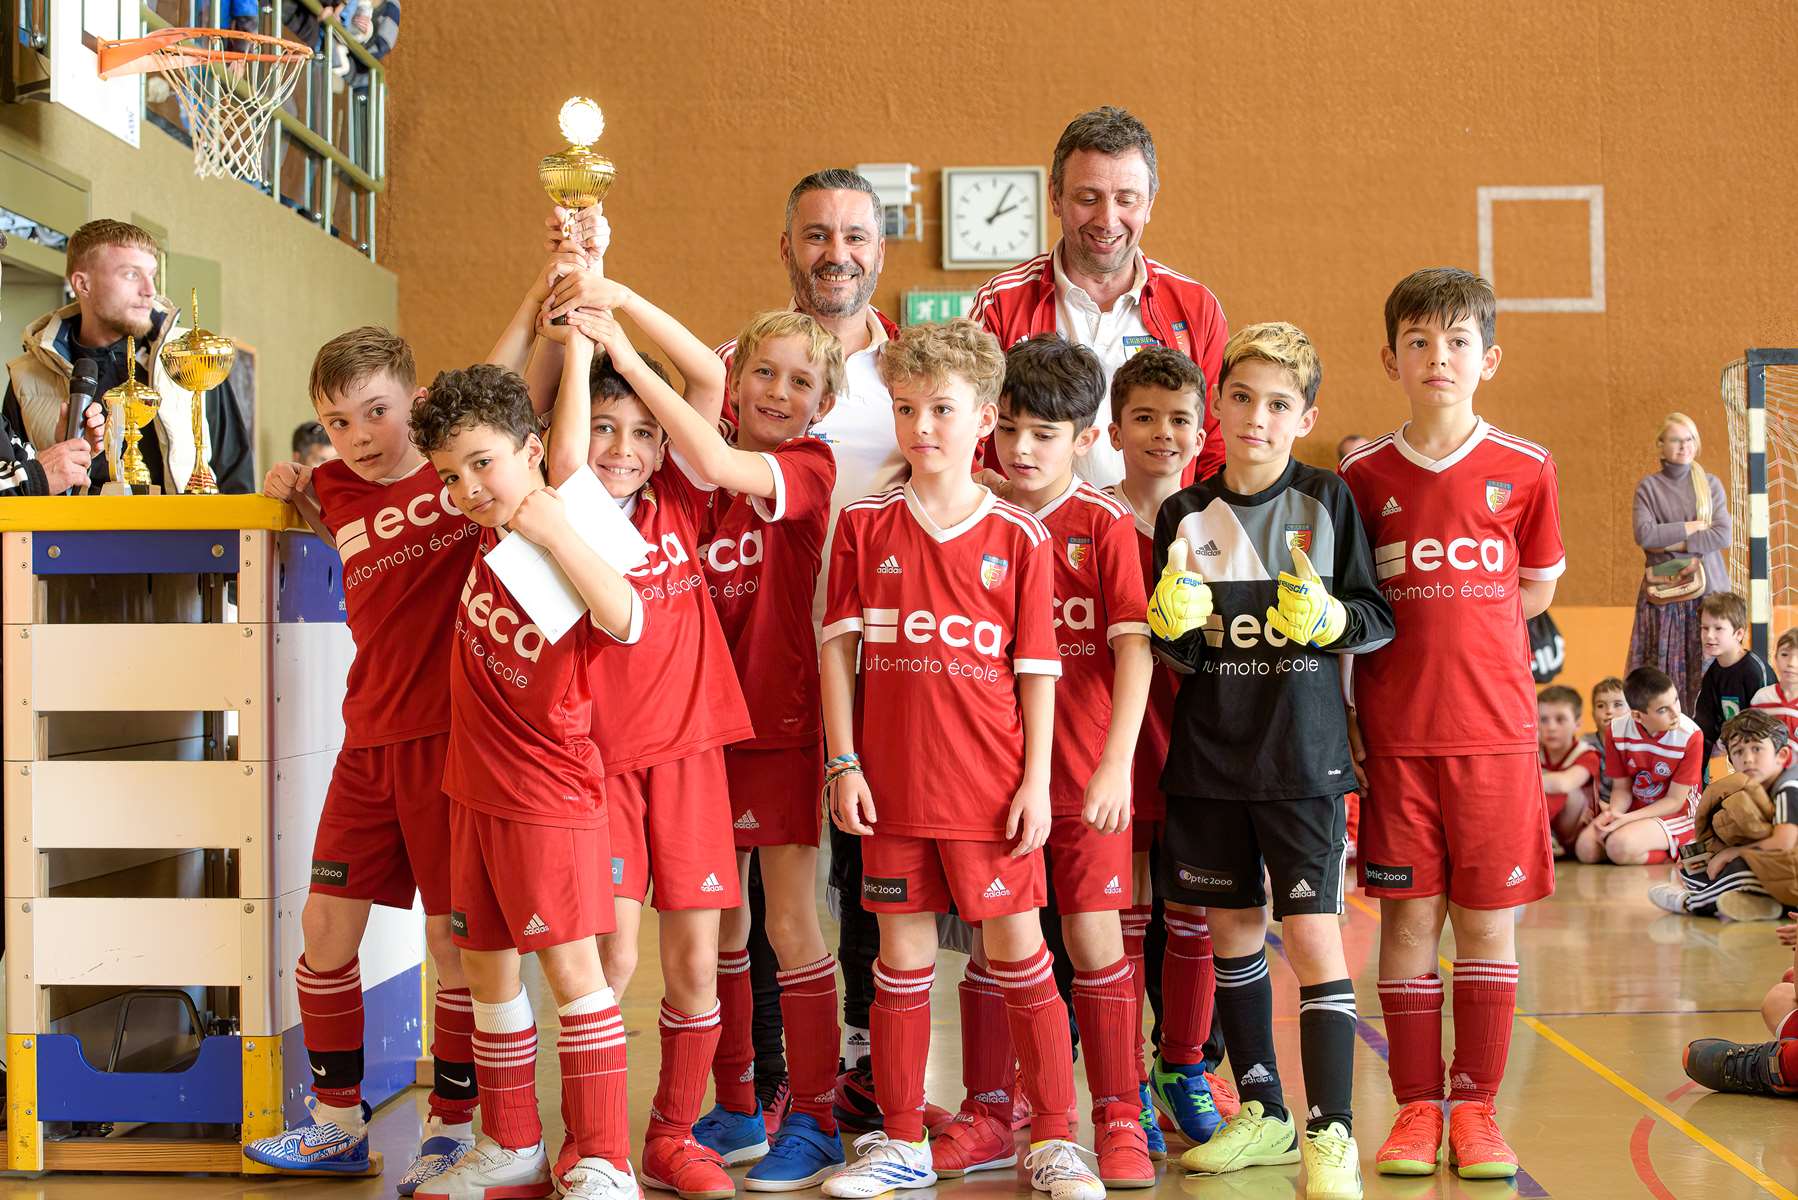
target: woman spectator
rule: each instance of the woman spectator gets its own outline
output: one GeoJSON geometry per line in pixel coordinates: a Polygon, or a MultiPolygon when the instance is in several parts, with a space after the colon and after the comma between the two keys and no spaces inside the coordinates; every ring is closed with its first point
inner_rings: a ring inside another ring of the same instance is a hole
{"type": "Polygon", "coordinates": [[[1696,463],[1701,441],[1694,420],[1681,412],[1666,415],[1657,440],[1661,469],[1639,481],[1634,498],[1633,529],[1636,542],[1646,553],[1645,577],[1639,591],[1629,653],[1629,669],[1648,664],[1666,672],[1675,682],[1683,710],[1690,712],[1698,692],[1704,666],[1699,639],[1699,604],[1706,593],[1728,590],[1730,586],[1723,554],[1731,542],[1731,522],[1722,483],[1696,463]]]}

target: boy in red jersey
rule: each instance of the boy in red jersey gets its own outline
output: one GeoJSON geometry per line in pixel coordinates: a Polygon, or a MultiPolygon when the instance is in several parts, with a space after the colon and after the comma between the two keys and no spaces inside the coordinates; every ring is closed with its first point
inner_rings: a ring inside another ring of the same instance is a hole
{"type": "MultiPolygon", "coordinates": [[[[1176,913],[1153,930],[1155,887],[1150,868],[1151,852],[1159,850],[1166,812],[1161,780],[1167,759],[1177,682],[1175,672],[1159,662],[1154,666],[1149,700],[1138,743],[1133,780],[1134,905],[1123,914],[1124,946],[1136,970],[1139,1008],[1147,994],[1159,1001],[1164,980],[1198,998],[1197,1032],[1190,1045],[1183,1041],[1170,1060],[1158,1062],[1154,1082],[1146,1063],[1139,1064],[1141,1115],[1153,1157],[1165,1155],[1165,1139],[1156,1113],[1159,1108],[1190,1143],[1203,1144],[1233,1113],[1225,1082],[1210,1072],[1222,1061],[1221,1044],[1214,1035],[1214,957],[1209,929],[1203,918],[1176,913]],[[1166,945],[1145,956],[1145,944],[1158,938],[1166,945]],[[1172,1062],[1201,1068],[1196,1071],[1168,1070],[1172,1062]]],[[[1145,588],[1154,587],[1154,527],[1162,502],[1182,489],[1186,468],[1203,447],[1207,383],[1198,365],[1177,350],[1151,346],[1132,357],[1115,372],[1110,387],[1110,439],[1123,454],[1125,477],[1108,492],[1128,506],[1133,515],[1145,588]]]]}
{"type": "Polygon", "coordinates": [[[294,503],[342,555],[346,619],[356,647],[343,707],[345,733],[315,837],[310,894],[302,915],[304,950],[294,971],[312,1076],[312,1122],[245,1147],[250,1159],[290,1171],[359,1173],[368,1170],[367,1107],[362,1101],[364,1017],[358,950],[374,903],[410,910],[416,891],[426,912],[426,941],[438,973],[433,1018],[434,1083],[419,1152],[398,1185],[403,1196],[445,1169],[473,1143],[472,1116],[476,1104],[470,997],[450,934],[450,804],[441,787],[450,720],[448,659],[439,652],[475,551],[479,531],[458,509],[410,438],[406,419],[415,395],[415,362],[406,341],[378,327],[352,329],[321,346],[311,370],[310,395],[339,459],[311,468],[284,461],[266,475],[264,494],[294,503]]]}
{"type": "Polygon", "coordinates": [[[1767,685],[1754,694],[1751,701],[1751,707],[1765,710],[1786,723],[1789,731],[1798,737],[1798,628],[1791,628],[1782,633],[1776,644],[1774,659],[1775,683],[1767,685]]]}
{"type": "Polygon", "coordinates": [[[1625,678],[1625,694],[1632,711],[1605,730],[1605,772],[1612,782],[1607,802],[1579,835],[1574,848],[1581,862],[1631,864],[1668,861],[1692,838],[1705,761],[1703,735],[1695,722],[1680,711],[1677,691],[1667,674],[1651,667],[1638,667],[1625,678]]]}
{"type": "Polygon", "coordinates": [[[863,1157],[822,1184],[826,1196],[867,1198],[895,1189],[927,1188],[937,1180],[923,1126],[924,1077],[930,1038],[929,993],[937,950],[936,914],[954,908],[981,931],[991,975],[1005,992],[1008,1020],[1033,1113],[1032,1186],[1060,1200],[1097,1200],[1105,1191],[1068,1138],[1073,1086],[1067,1010],[1057,993],[1037,911],[1045,900],[1041,848],[1050,834],[1050,771],[1055,679],[1061,674],[1054,629],[1052,548],[1041,522],[975,483],[969,472],[975,447],[993,428],[1005,361],[994,339],[967,319],[908,327],[880,351],[879,370],[892,395],[897,441],[911,468],[910,483],[844,507],[832,542],[821,686],[830,759],[826,784],[834,822],[864,841],[864,901],[878,914],[881,936],[872,1027],[877,1098],[886,1128],[856,1141],[863,1157]]]}
{"type": "Polygon", "coordinates": [[[830,447],[806,431],[829,412],[843,384],[842,345],[808,315],[783,310],[759,315],[740,332],[730,370],[738,418],[735,443],[646,368],[610,314],[570,317],[591,331],[667,434],[675,452],[709,495],[709,534],[698,552],[740,682],[756,716],[756,737],[724,751],[740,881],[746,893],[750,851],[759,848],[769,939],[779,961],[783,1025],[797,1034],[788,1045],[794,1102],[771,1149],[754,1085],[747,904],[726,911],[720,936],[718,989],[722,1034],[713,1066],[717,1105],[695,1125],[694,1137],[733,1165],[761,1158],[744,1179],[751,1191],[792,1191],[815,1184],[844,1162],[833,1110],[837,1042],[836,964],[825,946],[817,914],[816,879],[824,759],[811,609],[836,473],[830,447]]]}
{"type": "MultiPolygon", "coordinates": [[[[660,1012],[661,1070],[643,1153],[644,1183],[699,1200],[734,1194],[722,1157],[693,1137],[721,1028],[718,998],[720,912],[741,902],[723,747],[755,733],[698,560],[712,487],[678,458],[667,463],[665,432],[639,394],[651,383],[667,385],[660,365],[620,346],[620,357],[597,355],[591,371],[591,424],[584,459],[652,547],[648,561],[628,574],[647,612],[645,638],[627,650],[595,659],[593,686],[597,695],[638,695],[657,700],[606,714],[592,733],[606,764],[617,930],[601,941],[607,976],[622,990],[635,971],[642,906],[654,889],[664,996],[660,1012]]],[[[716,421],[723,401],[724,367],[714,353],[669,315],[615,281],[588,277],[581,288],[581,307],[629,316],[663,349],[686,382],[686,400],[708,425],[716,421]]]]}
{"type": "Polygon", "coordinates": [[[1571,851],[1582,829],[1596,817],[1600,802],[1599,779],[1602,768],[1602,748],[1595,748],[1580,739],[1578,731],[1583,703],[1577,690],[1555,684],[1539,691],[1537,702],[1539,737],[1538,757],[1551,831],[1557,840],[1557,855],[1571,851]]]}
{"type": "Polygon", "coordinates": [[[1376,575],[1394,614],[1397,636],[1386,648],[1356,659],[1352,681],[1365,773],[1359,859],[1362,887],[1381,900],[1380,989],[1391,1050],[1389,1069],[1401,1110],[1376,1162],[1382,1175],[1434,1173],[1442,1139],[1441,983],[1434,963],[1445,916],[1455,929],[1455,1058],[1451,1068],[1449,1160],[1464,1178],[1510,1178],[1517,1160],[1497,1129],[1492,1103],[1505,1070],[1517,985],[1514,909],[1553,892],[1552,862],[1536,748],[1535,696],[1528,665],[1515,648],[1525,644],[1523,622],[1547,609],[1564,566],[1554,462],[1544,448],[1493,428],[1473,411],[1474,392],[1499,367],[1494,296],[1488,282],[1464,270],[1441,268],[1418,271],[1401,281],[1386,300],[1383,365],[1411,402],[1408,423],[1347,456],[1341,467],[1375,548],[1376,575]]]}
{"type": "MultiPolygon", "coordinates": [[[[1076,1019],[1083,1037],[1101,1180],[1109,1187],[1153,1187],[1155,1176],[1140,1118],[1141,1031],[1134,970],[1124,951],[1119,913],[1132,903],[1131,774],[1151,673],[1142,572],[1128,509],[1122,502],[1075,477],[1074,463],[1100,435],[1092,421],[1107,392],[1103,369],[1092,352],[1053,333],[1023,340],[1007,353],[995,445],[1008,499],[1044,523],[1052,549],[1055,621],[1061,662],[1051,763],[1051,831],[1044,851],[1069,959],[1076,1019]]],[[[990,975],[978,940],[960,990],[965,1097],[960,1115],[932,1144],[938,1175],[957,1175],[1015,1163],[1011,1123],[1014,1062],[1001,989],[990,975]]]]}
{"type": "MultiPolygon", "coordinates": [[[[544,453],[524,380],[502,367],[487,364],[440,374],[411,414],[412,431],[458,508],[481,526],[476,560],[464,586],[451,652],[452,737],[444,768],[444,789],[452,799],[452,928],[474,996],[475,1060],[482,1091],[482,1137],[448,1171],[418,1188],[419,1197],[475,1200],[559,1195],[608,1200],[634,1200],[639,1189],[630,1167],[623,1024],[613,990],[606,984],[595,937],[613,927],[610,888],[595,866],[610,857],[602,764],[593,741],[592,661],[641,636],[644,614],[634,589],[573,531],[556,491],[544,486],[544,453]],[[484,557],[509,529],[546,550],[585,600],[591,614],[553,641],[536,626],[484,557]],[[535,1095],[537,1025],[520,981],[520,954],[534,952],[558,1007],[562,1105],[568,1137],[552,1168],[545,1151],[535,1095]]],[[[554,433],[563,458],[550,464],[550,479],[563,483],[583,461],[591,344],[565,327],[548,331],[569,341],[554,433]]]]}

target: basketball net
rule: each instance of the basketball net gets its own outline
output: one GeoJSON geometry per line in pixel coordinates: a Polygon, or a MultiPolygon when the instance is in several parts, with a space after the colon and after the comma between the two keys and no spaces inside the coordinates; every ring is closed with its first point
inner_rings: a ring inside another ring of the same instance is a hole
{"type": "Polygon", "coordinates": [[[267,130],[276,109],[287,102],[313,52],[303,44],[265,35],[217,29],[169,28],[132,41],[100,43],[99,70],[103,78],[128,73],[154,73],[165,81],[177,97],[194,149],[196,175],[236,178],[259,184],[267,183],[263,167],[267,130]]]}

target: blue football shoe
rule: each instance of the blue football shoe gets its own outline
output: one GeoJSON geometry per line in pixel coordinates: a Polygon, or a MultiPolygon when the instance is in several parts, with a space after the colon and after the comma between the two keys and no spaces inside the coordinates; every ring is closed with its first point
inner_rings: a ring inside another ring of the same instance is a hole
{"type": "Polygon", "coordinates": [[[281,1171],[309,1173],[322,1172],[360,1174],[370,1172],[370,1163],[367,1124],[371,1115],[370,1106],[364,1101],[361,1106],[363,1130],[358,1137],[331,1121],[316,1121],[317,1096],[308,1096],[304,1103],[315,1118],[275,1136],[258,1140],[244,1147],[243,1156],[281,1171]]]}
{"type": "Polygon", "coordinates": [[[1173,1120],[1184,1137],[1194,1145],[1202,1145],[1223,1127],[1224,1122],[1216,1109],[1202,1063],[1186,1065],[1165,1063],[1158,1055],[1151,1070],[1150,1088],[1156,1108],[1173,1120]]]}
{"type": "Polygon", "coordinates": [[[765,1158],[750,1169],[745,1178],[745,1186],[748,1191],[778,1192],[802,1190],[820,1183],[844,1165],[845,1159],[840,1139],[836,1134],[824,1134],[814,1117],[807,1113],[798,1112],[788,1114],[765,1158]]]}
{"type": "Polygon", "coordinates": [[[716,1105],[695,1123],[692,1132],[695,1141],[719,1155],[727,1166],[738,1166],[759,1161],[770,1151],[762,1110],[759,1102],[754,1112],[749,1114],[735,1113],[721,1105],[716,1105]]]}

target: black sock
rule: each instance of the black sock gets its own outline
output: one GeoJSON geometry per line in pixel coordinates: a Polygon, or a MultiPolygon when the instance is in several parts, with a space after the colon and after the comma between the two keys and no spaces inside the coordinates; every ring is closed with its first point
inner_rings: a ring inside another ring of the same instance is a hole
{"type": "Polygon", "coordinates": [[[1216,977],[1216,1010],[1227,1047],[1228,1058],[1235,1075],[1241,1102],[1260,1101],[1267,1117],[1286,1118],[1273,1038],[1271,980],[1264,950],[1257,950],[1253,955],[1233,958],[1216,955],[1214,962],[1216,977]]]}
{"type": "Polygon", "coordinates": [[[1354,1046],[1357,1020],[1355,994],[1351,980],[1343,979],[1300,988],[1300,1023],[1301,1057],[1307,1099],[1310,1106],[1307,1129],[1314,1132],[1338,1121],[1352,1134],[1351,1108],[1354,1046]]]}
{"type": "Polygon", "coordinates": [[[474,1064],[470,1062],[456,1062],[433,1055],[433,1093],[444,1100],[459,1101],[475,1101],[478,1095],[474,1064]]]}

